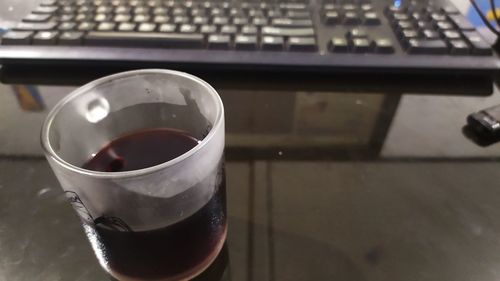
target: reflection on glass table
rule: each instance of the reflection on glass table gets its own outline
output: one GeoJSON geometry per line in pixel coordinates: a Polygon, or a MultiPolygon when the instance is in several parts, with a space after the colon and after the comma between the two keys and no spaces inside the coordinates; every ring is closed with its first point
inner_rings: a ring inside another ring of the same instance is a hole
{"type": "MultiPolygon", "coordinates": [[[[199,280],[349,280],[358,281],[399,280],[460,281],[471,280],[492,281],[498,279],[497,269],[500,265],[500,213],[498,175],[500,148],[497,144],[483,149],[468,140],[460,133],[468,113],[500,102],[498,91],[489,97],[428,96],[370,93],[258,91],[240,91],[220,90],[227,115],[226,156],[228,220],[227,260],[213,277],[199,280]]],[[[0,279],[19,281],[38,280],[107,280],[107,276],[99,267],[78,222],[43,156],[39,146],[40,125],[48,110],[75,87],[46,86],[34,85],[44,107],[26,106],[12,86],[3,84],[0,88],[0,243],[0,279]]]]}

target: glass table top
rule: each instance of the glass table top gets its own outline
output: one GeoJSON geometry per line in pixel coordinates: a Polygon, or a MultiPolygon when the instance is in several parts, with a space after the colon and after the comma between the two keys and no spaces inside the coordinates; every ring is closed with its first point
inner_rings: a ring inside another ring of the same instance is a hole
{"type": "MultiPolygon", "coordinates": [[[[345,92],[311,92],[255,90],[234,90],[218,88],[226,109],[226,160],[229,227],[226,246],[218,260],[199,280],[482,280],[498,280],[500,261],[500,191],[497,178],[500,150],[498,143],[483,148],[465,137],[462,131],[468,113],[500,103],[500,93],[485,97],[345,92]]],[[[0,217],[0,280],[109,280],[108,276],[100,268],[82,231],[80,224],[43,156],[39,143],[40,126],[48,111],[77,86],[0,84],[0,217]]]]}

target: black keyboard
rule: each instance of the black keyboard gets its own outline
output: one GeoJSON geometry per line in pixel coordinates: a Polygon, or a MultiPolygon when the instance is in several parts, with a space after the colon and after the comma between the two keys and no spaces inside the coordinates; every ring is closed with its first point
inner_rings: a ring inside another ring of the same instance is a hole
{"type": "Polygon", "coordinates": [[[498,57],[471,24],[451,3],[444,1],[332,0],[304,2],[257,1],[111,0],[45,0],[11,30],[3,34],[0,44],[0,62],[5,65],[33,63],[58,64],[77,66],[92,63],[102,65],[113,64],[144,65],[153,63],[176,68],[195,67],[235,71],[248,69],[305,72],[312,72],[417,73],[494,75],[500,67],[498,57]]]}

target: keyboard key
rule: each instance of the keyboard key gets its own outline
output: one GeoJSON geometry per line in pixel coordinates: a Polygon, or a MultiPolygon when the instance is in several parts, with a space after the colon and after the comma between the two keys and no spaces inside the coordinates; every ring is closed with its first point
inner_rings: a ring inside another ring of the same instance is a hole
{"type": "Polygon", "coordinates": [[[336,11],[327,11],[324,16],[324,23],[328,25],[338,24],[340,21],[340,16],[338,12],[336,11]]]}
{"type": "Polygon", "coordinates": [[[115,15],[115,16],[113,20],[118,23],[122,22],[126,22],[130,21],[131,17],[130,15],[126,14],[119,14],[115,15]]]}
{"type": "Polygon", "coordinates": [[[433,13],[435,13],[439,11],[434,7],[432,6],[434,5],[426,5],[424,6],[425,8],[424,7],[423,12],[429,15],[433,13]]]}
{"type": "Polygon", "coordinates": [[[350,51],[349,50],[349,46],[348,41],[344,38],[338,37],[334,37],[330,40],[328,48],[332,52],[338,52],[342,53],[350,51]]]}
{"type": "Polygon", "coordinates": [[[44,22],[48,21],[51,17],[51,15],[49,14],[30,14],[24,18],[23,21],[26,22],[44,22]]]}
{"type": "Polygon", "coordinates": [[[154,15],[153,22],[159,24],[165,23],[168,23],[170,19],[168,16],[159,15],[156,15],[155,17],[154,15]]]}
{"type": "Polygon", "coordinates": [[[113,7],[109,6],[99,6],[98,8],[97,6],[96,13],[101,13],[105,14],[110,13],[113,11],[113,7]]]}
{"type": "Polygon", "coordinates": [[[115,14],[129,14],[131,11],[131,7],[127,6],[116,6],[114,9],[115,14]]]}
{"type": "Polygon", "coordinates": [[[193,24],[200,25],[207,24],[208,22],[209,21],[207,17],[201,16],[197,16],[193,18],[193,24]]]}
{"type": "Polygon", "coordinates": [[[279,51],[283,50],[284,46],[284,41],[283,37],[269,36],[263,36],[261,40],[261,46],[262,50],[271,51],[279,51]]]}
{"type": "Polygon", "coordinates": [[[2,45],[21,45],[30,44],[33,34],[33,32],[27,31],[8,31],[8,32],[4,34],[1,38],[3,39],[0,41],[2,45]]]}
{"type": "Polygon", "coordinates": [[[142,1],[138,0],[132,0],[128,2],[129,5],[134,7],[139,5],[142,4],[142,1]]]}
{"type": "Polygon", "coordinates": [[[353,11],[357,9],[356,5],[350,4],[346,4],[342,6],[342,9],[345,11],[353,11]]]}
{"type": "Polygon", "coordinates": [[[58,43],[61,45],[80,45],[82,44],[83,32],[67,31],[68,32],[63,32],[59,37],[58,43]]]}
{"type": "Polygon", "coordinates": [[[222,25],[220,31],[222,34],[233,35],[237,33],[237,27],[233,25],[222,25]]]}
{"type": "Polygon", "coordinates": [[[428,29],[425,29],[423,32],[423,34],[426,40],[427,39],[438,39],[439,37],[439,33],[436,31],[428,29]]]}
{"type": "Polygon", "coordinates": [[[173,8],[176,4],[177,5],[175,1],[173,0],[169,0],[167,1],[163,1],[163,5],[169,8],[173,8]]]}
{"type": "Polygon", "coordinates": [[[40,5],[43,6],[52,6],[57,4],[57,1],[55,0],[45,0],[41,1],[40,5]]]}
{"type": "Polygon", "coordinates": [[[365,26],[366,25],[379,25],[381,22],[380,18],[378,17],[377,13],[373,12],[367,12],[369,13],[365,13],[363,17],[365,26]]]}
{"type": "Polygon", "coordinates": [[[248,12],[248,16],[253,17],[261,17],[259,18],[265,17],[265,15],[263,11],[259,9],[260,10],[254,9],[250,9],[248,12]]]}
{"type": "Polygon", "coordinates": [[[366,38],[368,35],[366,30],[361,28],[353,28],[353,29],[349,31],[346,33],[346,37],[351,38],[366,38]]]}
{"type": "Polygon", "coordinates": [[[161,24],[159,28],[159,32],[170,33],[175,32],[176,28],[176,25],[174,24],[161,24]]]}
{"type": "Polygon", "coordinates": [[[142,32],[150,32],[155,31],[156,27],[156,24],[152,23],[142,23],[140,24],[139,25],[137,31],[142,32]]]}
{"type": "Polygon", "coordinates": [[[425,20],[424,15],[422,13],[418,12],[413,12],[411,15],[411,17],[412,19],[417,21],[421,21],[425,20]]]}
{"type": "Polygon", "coordinates": [[[485,42],[482,38],[477,32],[473,31],[469,31],[467,32],[463,32],[464,36],[471,45],[473,49],[471,53],[473,54],[482,55],[491,55],[492,53],[491,46],[485,42]]]}
{"type": "Polygon", "coordinates": [[[293,16],[289,16],[289,13],[294,12],[300,13],[303,11],[287,11],[286,14],[281,12],[281,10],[277,9],[267,10],[267,17],[270,18],[274,18],[283,17],[285,14],[287,17],[294,18],[293,16]]]}
{"type": "Polygon", "coordinates": [[[41,32],[37,32],[33,38],[33,41],[32,41],[34,45],[52,45],[56,44],[58,32],[56,31],[39,31],[41,32]]]}
{"type": "Polygon", "coordinates": [[[228,49],[230,48],[231,40],[230,36],[226,35],[223,35],[213,34],[208,36],[208,48],[213,49],[228,49]]]}
{"type": "Polygon", "coordinates": [[[136,24],[134,23],[126,22],[122,22],[124,23],[120,23],[118,27],[118,31],[127,32],[135,30],[136,24]]]}
{"type": "Polygon", "coordinates": [[[470,23],[468,19],[461,15],[450,15],[449,18],[460,30],[468,31],[472,31],[475,30],[475,27],[470,23]]]}
{"type": "Polygon", "coordinates": [[[414,26],[412,22],[408,21],[400,21],[396,23],[395,28],[397,31],[402,32],[404,30],[408,29],[412,29],[414,26]]]}
{"type": "Polygon", "coordinates": [[[212,3],[208,1],[206,1],[203,3],[203,7],[206,9],[208,9],[212,8],[212,3]]]}
{"type": "Polygon", "coordinates": [[[22,22],[13,28],[14,30],[23,31],[42,31],[51,30],[55,28],[57,24],[56,22],[36,23],[24,23],[22,22]]]}
{"type": "Polygon", "coordinates": [[[201,16],[203,17],[207,15],[205,14],[207,14],[205,9],[199,8],[193,8],[192,10],[191,8],[190,15],[193,17],[201,16]]]}
{"type": "Polygon", "coordinates": [[[454,28],[454,26],[449,22],[445,21],[441,21],[436,23],[437,28],[439,28],[441,30],[450,30],[454,28]]]}
{"type": "Polygon", "coordinates": [[[278,5],[281,9],[294,10],[303,10],[307,8],[306,4],[300,3],[282,3],[278,5]]]}
{"type": "Polygon", "coordinates": [[[256,36],[242,35],[237,35],[235,38],[235,48],[238,50],[253,50],[257,49],[257,38],[256,36]]]}
{"type": "Polygon", "coordinates": [[[362,21],[361,20],[359,16],[356,12],[346,12],[344,16],[344,20],[343,23],[347,25],[351,25],[358,24],[362,21]]]}
{"type": "Polygon", "coordinates": [[[203,34],[209,34],[216,33],[217,31],[217,27],[214,25],[203,25],[202,27],[201,25],[200,32],[203,34]]]}
{"type": "Polygon", "coordinates": [[[451,30],[447,30],[443,32],[443,36],[444,38],[449,40],[460,39],[461,37],[460,33],[456,31],[451,30]]]}
{"type": "Polygon", "coordinates": [[[134,16],[133,19],[134,22],[139,23],[148,22],[150,20],[150,16],[145,14],[138,14],[134,16]]]}
{"type": "Polygon", "coordinates": [[[355,53],[363,53],[370,52],[372,48],[372,44],[371,41],[365,38],[356,38],[352,40],[352,51],[355,53]]]}
{"type": "Polygon", "coordinates": [[[248,18],[244,17],[236,17],[232,19],[232,23],[236,25],[243,25],[248,24],[249,21],[248,18]]]}
{"type": "Polygon", "coordinates": [[[77,28],[78,30],[83,31],[89,31],[94,29],[95,27],[95,23],[91,22],[82,22],[82,24],[81,22],[77,28]]]}
{"type": "Polygon", "coordinates": [[[197,5],[192,1],[184,1],[184,3],[183,3],[185,8],[192,8],[197,5]]]}
{"type": "Polygon", "coordinates": [[[190,18],[186,16],[176,16],[173,18],[173,22],[176,24],[185,24],[190,22],[190,18]]]}
{"type": "Polygon", "coordinates": [[[282,28],[266,26],[262,28],[262,33],[263,35],[274,36],[279,36],[292,37],[303,36],[301,37],[308,36],[313,36],[314,34],[314,29],[312,28],[282,28]]]}
{"type": "Polygon", "coordinates": [[[182,33],[195,33],[197,31],[197,27],[196,25],[186,24],[182,24],[180,27],[179,31],[182,33]]]}
{"type": "Polygon", "coordinates": [[[149,0],[148,2],[147,0],[147,5],[150,7],[156,7],[161,5],[161,1],[157,0],[149,0]]]}
{"type": "Polygon", "coordinates": [[[441,21],[445,21],[446,20],[446,16],[444,14],[436,13],[432,13],[431,16],[430,16],[433,21],[437,22],[441,21]]]}
{"type": "Polygon", "coordinates": [[[324,4],[323,7],[323,9],[327,11],[330,10],[335,10],[340,8],[340,6],[333,4],[324,4]]]}
{"type": "Polygon", "coordinates": [[[75,17],[75,15],[71,14],[64,14],[59,17],[59,21],[63,22],[72,21],[75,17]]]}
{"type": "Polygon", "coordinates": [[[241,28],[241,33],[245,35],[256,35],[258,31],[257,27],[250,25],[246,25],[241,28]]]}
{"type": "Polygon", "coordinates": [[[275,18],[271,20],[271,25],[279,27],[311,27],[313,24],[311,20],[309,19],[300,19],[280,18],[275,18]]]}
{"type": "Polygon", "coordinates": [[[95,8],[96,7],[90,6],[81,6],[77,11],[78,13],[91,14],[94,12],[95,8]]]}
{"type": "Polygon", "coordinates": [[[114,30],[115,26],[115,23],[111,22],[102,22],[97,26],[97,30],[100,31],[110,31],[114,30]]]}
{"type": "Polygon", "coordinates": [[[432,40],[410,39],[408,42],[408,53],[413,54],[446,54],[447,52],[447,48],[446,43],[442,40],[438,39],[432,40]]]}
{"type": "Polygon", "coordinates": [[[406,29],[401,32],[401,35],[402,39],[408,40],[410,39],[419,37],[419,32],[413,29],[406,29]]]}
{"type": "Polygon", "coordinates": [[[229,20],[227,17],[215,17],[212,19],[212,23],[216,25],[223,25],[228,24],[229,20]]]}
{"type": "Polygon", "coordinates": [[[421,20],[417,21],[417,25],[416,23],[417,28],[422,29],[434,29],[430,22],[421,20]]]}
{"type": "Polygon", "coordinates": [[[80,22],[87,21],[91,20],[93,16],[91,15],[93,14],[77,14],[75,18],[75,21],[80,22]]]}
{"type": "Polygon", "coordinates": [[[55,13],[58,9],[58,7],[56,6],[38,6],[33,12],[33,13],[38,14],[51,14],[55,13]]]}
{"type": "Polygon", "coordinates": [[[242,17],[246,16],[246,14],[242,9],[236,8],[231,8],[229,12],[229,15],[235,17],[242,17]]]}
{"type": "Polygon", "coordinates": [[[63,31],[67,31],[75,29],[76,25],[76,23],[72,22],[61,22],[63,23],[59,24],[58,29],[63,31]]]}
{"type": "Polygon", "coordinates": [[[155,7],[153,10],[153,15],[162,16],[166,16],[168,12],[168,9],[164,7],[155,7]]]}
{"type": "Polygon", "coordinates": [[[155,32],[147,33],[125,32],[108,32],[90,31],[84,38],[84,45],[107,46],[128,46],[151,47],[176,48],[202,48],[204,42],[203,35],[199,34],[189,34],[167,33],[153,33],[155,32]]]}
{"type": "Polygon", "coordinates": [[[149,14],[150,10],[150,8],[148,7],[142,6],[138,6],[133,9],[133,13],[137,15],[138,14],[149,14]]]}
{"type": "Polygon", "coordinates": [[[449,42],[450,48],[450,53],[454,55],[466,55],[470,52],[470,48],[466,42],[462,40],[452,40],[449,42]]]}
{"type": "Polygon", "coordinates": [[[97,22],[102,22],[109,21],[111,17],[111,15],[107,14],[96,14],[94,18],[94,21],[97,22]]]}
{"type": "Polygon", "coordinates": [[[267,25],[268,21],[266,18],[255,18],[252,20],[252,24],[258,26],[262,26],[267,25]]]}
{"type": "Polygon", "coordinates": [[[375,39],[374,42],[375,52],[378,53],[385,54],[389,54],[394,53],[394,46],[391,40],[385,38],[375,39]]]}
{"type": "Polygon", "coordinates": [[[398,21],[406,21],[410,20],[409,16],[405,13],[394,13],[392,16],[393,20],[398,21]]]}
{"type": "Polygon", "coordinates": [[[172,10],[172,15],[175,16],[187,16],[187,10],[183,8],[177,7],[172,10]]]}
{"type": "MultiPolygon", "coordinates": [[[[311,16],[309,12],[307,11],[302,11],[290,10],[286,12],[285,16],[289,18],[296,19],[309,19],[311,16]]],[[[276,16],[280,16],[278,15],[270,15],[268,12],[268,16],[271,17],[276,16]]]]}
{"type": "Polygon", "coordinates": [[[311,37],[290,37],[288,40],[288,49],[291,51],[316,51],[317,47],[315,38],[311,37]]]}
{"type": "Polygon", "coordinates": [[[362,4],[361,6],[361,10],[365,12],[372,11],[373,9],[373,5],[369,4],[362,4]]]}

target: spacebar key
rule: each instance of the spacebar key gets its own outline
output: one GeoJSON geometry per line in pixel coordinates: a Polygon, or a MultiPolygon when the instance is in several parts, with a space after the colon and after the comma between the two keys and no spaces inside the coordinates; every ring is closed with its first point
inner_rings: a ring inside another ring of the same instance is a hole
{"type": "Polygon", "coordinates": [[[153,32],[149,33],[121,32],[108,32],[90,31],[84,38],[84,45],[99,46],[118,46],[149,47],[180,48],[202,48],[204,45],[204,38],[202,34],[188,34],[166,33],[157,33],[153,32]]]}
{"type": "Polygon", "coordinates": [[[314,36],[314,29],[312,28],[284,28],[276,27],[266,26],[262,28],[262,35],[275,36],[296,37],[305,37],[314,36]]]}

